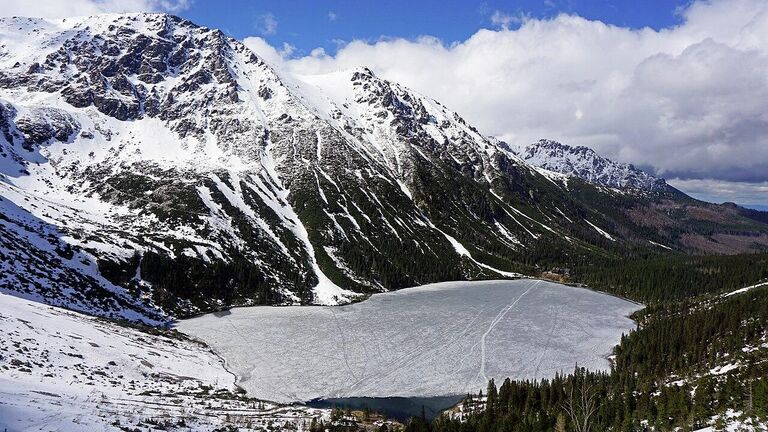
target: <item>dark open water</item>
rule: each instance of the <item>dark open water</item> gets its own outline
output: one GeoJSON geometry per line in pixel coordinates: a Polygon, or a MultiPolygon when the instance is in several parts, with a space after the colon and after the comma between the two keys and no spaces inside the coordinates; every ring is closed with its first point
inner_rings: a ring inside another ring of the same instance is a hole
{"type": "Polygon", "coordinates": [[[310,407],[321,408],[362,409],[367,406],[373,412],[379,412],[390,418],[402,421],[414,416],[420,416],[423,408],[428,421],[437,416],[440,412],[453,406],[462,400],[463,396],[416,397],[388,397],[384,398],[364,397],[317,399],[305,403],[310,407]]]}

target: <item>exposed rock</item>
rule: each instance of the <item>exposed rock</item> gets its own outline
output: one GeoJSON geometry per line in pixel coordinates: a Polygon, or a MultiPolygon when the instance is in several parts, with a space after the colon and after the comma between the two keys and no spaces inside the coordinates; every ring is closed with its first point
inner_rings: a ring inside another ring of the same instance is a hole
{"type": "Polygon", "coordinates": [[[24,141],[22,146],[26,149],[31,151],[34,146],[44,144],[53,139],[63,142],[69,141],[71,137],[77,133],[80,127],[76,120],[68,112],[53,108],[37,108],[20,116],[15,119],[17,129],[22,133],[24,141]]]}

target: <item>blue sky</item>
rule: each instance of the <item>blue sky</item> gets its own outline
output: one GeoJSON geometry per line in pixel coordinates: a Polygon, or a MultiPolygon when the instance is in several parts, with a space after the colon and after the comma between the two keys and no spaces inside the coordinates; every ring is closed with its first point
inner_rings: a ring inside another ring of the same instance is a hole
{"type": "Polygon", "coordinates": [[[510,20],[508,25],[511,29],[519,26],[519,17],[551,18],[560,13],[569,13],[623,27],[636,28],[649,27],[657,29],[678,25],[682,20],[678,10],[690,2],[679,0],[550,0],[492,1],[476,2],[453,0],[426,0],[356,1],[236,0],[225,2],[210,0],[195,0],[188,9],[179,14],[199,24],[222,29],[239,40],[249,36],[261,36],[274,46],[280,47],[287,43],[296,48],[294,56],[307,55],[313,48],[322,47],[329,54],[335,53],[339,43],[358,39],[374,41],[382,37],[399,37],[411,39],[423,35],[437,36],[446,44],[465,40],[481,28],[499,28],[505,17],[510,20]]]}

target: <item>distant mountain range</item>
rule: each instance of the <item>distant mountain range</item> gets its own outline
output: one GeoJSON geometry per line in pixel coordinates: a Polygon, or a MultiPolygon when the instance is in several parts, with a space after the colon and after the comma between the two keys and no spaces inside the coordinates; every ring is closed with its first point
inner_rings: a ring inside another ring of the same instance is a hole
{"type": "Polygon", "coordinates": [[[622,189],[634,189],[647,191],[670,192],[674,189],[663,180],[636,168],[630,164],[615,162],[601,156],[591,149],[581,146],[573,147],[550,140],[543,139],[526,147],[518,153],[521,158],[530,164],[552,171],[583,179],[593,184],[622,189]]]}
{"type": "Polygon", "coordinates": [[[316,76],[292,76],[278,72],[242,44],[218,31],[165,14],[124,14],[60,20],[0,18],[0,291],[109,317],[155,323],[236,305],[267,304],[332,304],[351,301],[366,294],[444,280],[517,277],[600,257],[626,257],[682,253],[736,253],[768,250],[768,224],[763,213],[696,201],[641,170],[605,159],[590,150],[543,140],[516,154],[504,143],[486,136],[437,101],[381,78],[366,67],[316,76]]]}
{"type": "Polygon", "coordinates": [[[752,204],[745,204],[747,205],[742,205],[746,208],[760,211],[764,212],[768,212],[768,205],[752,204]]]}

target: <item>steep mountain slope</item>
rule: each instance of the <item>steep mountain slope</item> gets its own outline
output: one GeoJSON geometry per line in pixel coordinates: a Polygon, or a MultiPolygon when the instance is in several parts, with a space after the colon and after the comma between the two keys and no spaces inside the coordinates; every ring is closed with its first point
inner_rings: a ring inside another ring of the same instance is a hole
{"type": "MultiPolygon", "coordinates": [[[[313,133],[321,128],[313,114],[291,96],[271,70],[241,45],[229,40],[219,31],[200,28],[168,15],[101,16],[74,22],[15,19],[4,20],[2,94],[14,103],[4,102],[3,149],[6,196],[16,193],[21,204],[43,200],[50,207],[72,211],[34,211],[42,207],[31,204],[21,206],[53,225],[65,226],[64,241],[88,252],[111,282],[142,291],[155,284],[155,298],[165,288],[179,290],[162,294],[159,303],[175,303],[181,298],[180,310],[195,310],[183,300],[215,306],[206,300],[196,299],[192,285],[222,292],[205,292],[221,302],[247,298],[259,302],[332,302],[349,294],[328,281],[317,267],[304,227],[285,198],[289,191],[279,183],[269,149],[270,132],[281,142],[289,132],[279,135],[278,116],[302,118],[313,133]],[[199,267],[226,263],[223,268],[204,272],[210,280],[195,281],[199,267]],[[69,224],[70,213],[77,213],[77,224],[69,224]]],[[[297,128],[283,127],[298,135],[297,128]]]]}
{"type": "Polygon", "coordinates": [[[667,247],[691,252],[717,235],[730,236],[729,249],[759,249],[768,232],[765,223],[710,207],[670,190],[632,191],[613,189],[531,166],[498,141],[487,138],[442,104],[377,76],[365,68],[319,76],[293,77],[277,72],[239,42],[213,30],[164,14],[125,14],[52,21],[22,18],[0,20],[0,291],[110,317],[151,322],[237,305],[348,302],[363,294],[444,280],[513,277],[519,273],[536,274],[545,267],[586,261],[591,257],[667,253],[667,247]]]}

